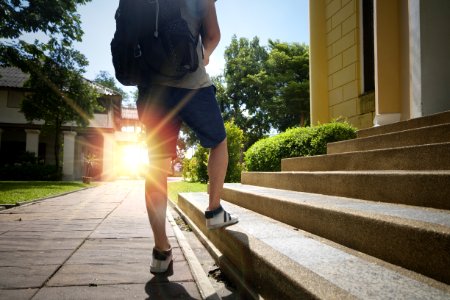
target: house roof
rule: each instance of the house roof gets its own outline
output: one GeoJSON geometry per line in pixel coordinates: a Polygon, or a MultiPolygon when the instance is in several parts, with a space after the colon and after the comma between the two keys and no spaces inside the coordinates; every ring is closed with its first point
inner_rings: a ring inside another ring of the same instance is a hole
{"type": "Polygon", "coordinates": [[[139,119],[138,116],[137,108],[132,108],[122,107],[121,115],[122,119],[134,120],[138,120],[139,119]]]}
{"type": "Polygon", "coordinates": [[[3,67],[5,68],[0,68],[0,87],[22,88],[23,87],[25,82],[29,79],[29,74],[27,74],[23,72],[18,68],[14,67],[3,67]]]}
{"type": "Polygon", "coordinates": [[[97,91],[99,93],[103,95],[111,96],[116,95],[120,95],[120,94],[111,89],[101,85],[95,82],[90,80],[85,80],[94,87],[97,91]]]}
{"type": "MultiPolygon", "coordinates": [[[[25,73],[17,67],[5,67],[0,69],[0,87],[23,88],[24,84],[30,78],[29,74],[25,73]]],[[[118,93],[93,81],[85,79],[87,82],[97,90],[97,92],[103,95],[110,96],[119,95],[118,93]]]]}

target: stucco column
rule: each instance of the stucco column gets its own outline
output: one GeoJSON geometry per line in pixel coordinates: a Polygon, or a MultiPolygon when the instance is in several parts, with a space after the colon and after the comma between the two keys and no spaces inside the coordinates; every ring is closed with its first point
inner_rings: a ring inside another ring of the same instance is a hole
{"type": "Polygon", "coordinates": [[[311,125],[315,125],[319,123],[327,123],[329,119],[328,80],[328,68],[327,47],[326,38],[327,34],[326,25],[326,0],[309,0],[310,24],[310,103],[311,125]]]}
{"type": "Polygon", "coordinates": [[[400,121],[401,115],[401,97],[400,82],[401,78],[400,71],[401,64],[400,59],[400,20],[399,5],[398,1],[386,0],[374,0],[374,6],[375,68],[375,115],[374,125],[376,126],[394,123],[400,121]]]}
{"type": "Polygon", "coordinates": [[[114,167],[115,166],[114,162],[115,142],[115,138],[114,134],[110,133],[104,133],[103,136],[104,143],[103,148],[103,162],[102,167],[103,165],[102,176],[102,180],[111,180],[115,179],[116,175],[116,171],[114,167]]]}
{"type": "Polygon", "coordinates": [[[64,138],[63,161],[63,179],[66,180],[73,180],[74,178],[74,173],[75,151],[75,137],[77,133],[72,131],[63,131],[64,138]]]}
{"type": "Polygon", "coordinates": [[[39,142],[39,138],[40,132],[39,130],[29,129],[25,129],[26,135],[26,151],[29,152],[34,153],[36,157],[38,156],[39,142]]]}

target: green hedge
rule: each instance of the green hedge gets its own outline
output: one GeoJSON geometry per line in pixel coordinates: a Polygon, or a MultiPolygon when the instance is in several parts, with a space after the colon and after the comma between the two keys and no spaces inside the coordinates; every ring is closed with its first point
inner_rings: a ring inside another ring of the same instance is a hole
{"type": "Polygon", "coordinates": [[[2,165],[0,165],[0,180],[9,181],[24,181],[28,180],[37,181],[54,181],[61,180],[62,176],[62,171],[60,167],[59,171],[55,165],[46,165],[42,162],[38,161],[38,159],[34,153],[25,151],[25,152],[19,154],[16,160],[8,161],[2,165]]]}
{"type": "Polygon", "coordinates": [[[326,154],[326,147],[327,143],[356,138],[356,129],[347,123],[334,122],[312,127],[305,127],[288,129],[287,131],[278,135],[260,140],[253,145],[245,152],[244,156],[246,167],[248,171],[280,171],[281,167],[281,160],[285,158],[317,155],[326,154]]]}
{"type": "MultiPolygon", "coordinates": [[[[227,135],[227,141],[229,160],[225,182],[239,182],[243,166],[241,162],[241,158],[243,146],[243,131],[231,121],[229,122],[225,122],[225,127],[227,135]]],[[[183,159],[183,178],[188,181],[195,182],[207,183],[209,178],[207,172],[207,167],[209,155],[209,149],[206,149],[199,145],[196,151],[191,159],[183,159]]]]}
{"type": "Polygon", "coordinates": [[[0,169],[0,180],[9,181],[24,181],[28,180],[41,181],[56,181],[61,180],[62,176],[62,172],[53,165],[49,165],[26,163],[14,163],[16,164],[1,166],[0,169]]]}

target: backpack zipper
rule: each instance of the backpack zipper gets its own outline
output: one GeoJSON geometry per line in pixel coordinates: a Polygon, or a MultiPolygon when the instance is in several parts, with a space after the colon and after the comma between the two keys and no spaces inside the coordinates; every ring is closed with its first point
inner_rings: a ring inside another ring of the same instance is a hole
{"type": "Polygon", "coordinates": [[[159,4],[159,0],[149,0],[147,1],[151,4],[156,4],[156,11],[155,22],[155,26],[154,37],[157,38],[158,38],[159,34],[159,11],[160,9],[159,4]]]}

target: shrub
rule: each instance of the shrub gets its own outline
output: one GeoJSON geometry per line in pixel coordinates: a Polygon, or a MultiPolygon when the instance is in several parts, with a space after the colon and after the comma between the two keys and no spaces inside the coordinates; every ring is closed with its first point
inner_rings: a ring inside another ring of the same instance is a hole
{"type": "MultiPolygon", "coordinates": [[[[243,166],[241,160],[243,145],[243,131],[232,121],[228,122],[225,122],[225,127],[227,135],[227,142],[229,158],[228,168],[225,180],[227,182],[239,182],[243,166]]],[[[209,150],[199,145],[196,151],[191,159],[185,159],[183,162],[183,178],[190,181],[197,182],[207,183],[209,178],[207,171],[207,167],[209,155],[209,150]]]]}
{"type": "Polygon", "coordinates": [[[243,130],[238,127],[233,121],[225,122],[225,127],[227,135],[227,142],[229,159],[227,172],[225,182],[240,182],[241,178],[241,174],[243,167],[242,161],[241,161],[243,146],[243,141],[244,137],[243,130]]]}
{"type": "Polygon", "coordinates": [[[27,180],[42,181],[56,181],[62,179],[62,171],[60,167],[59,169],[54,165],[46,165],[42,162],[39,162],[35,154],[31,152],[24,152],[17,156],[17,159],[10,162],[1,166],[0,167],[0,180],[23,181],[27,180]]]}
{"type": "Polygon", "coordinates": [[[196,161],[195,168],[194,166],[193,170],[195,181],[198,181],[202,183],[207,183],[208,181],[208,176],[207,167],[209,155],[209,149],[203,147],[199,145],[193,157],[196,161]]]}
{"type": "Polygon", "coordinates": [[[312,127],[304,127],[288,129],[287,131],[278,135],[260,140],[253,145],[244,154],[246,166],[248,171],[280,171],[281,167],[281,160],[285,158],[326,154],[326,147],[327,143],[350,139],[356,137],[356,129],[347,123],[342,123],[335,122],[312,127]]]}
{"type": "Polygon", "coordinates": [[[52,165],[48,165],[27,163],[16,163],[11,165],[5,165],[0,168],[0,180],[27,181],[25,180],[48,181],[54,181],[61,180],[62,176],[62,173],[60,169],[58,170],[56,166],[52,165]]]}
{"type": "Polygon", "coordinates": [[[195,158],[184,158],[182,162],[182,175],[184,180],[187,181],[194,182],[198,181],[196,177],[195,176],[195,172],[193,171],[195,167],[196,162],[195,158]]]}

